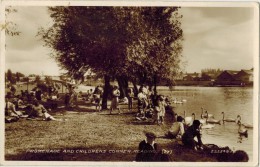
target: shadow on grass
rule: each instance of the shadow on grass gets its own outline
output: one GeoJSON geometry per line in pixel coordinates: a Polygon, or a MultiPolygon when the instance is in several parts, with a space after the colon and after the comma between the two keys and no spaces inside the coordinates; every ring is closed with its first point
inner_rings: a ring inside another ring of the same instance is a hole
{"type": "Polygon", "coordinates": [[[136,125],[156,125],[158,124],[154,123],[154,121],[133,121],[129,122],[129,124],[136,125]]]}

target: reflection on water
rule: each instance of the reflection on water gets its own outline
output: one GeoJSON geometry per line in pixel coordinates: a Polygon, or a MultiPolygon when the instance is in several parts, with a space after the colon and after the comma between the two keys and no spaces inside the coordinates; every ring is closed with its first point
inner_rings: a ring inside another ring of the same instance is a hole
{"type": "MultiPolygon", "coordinates": [[[[169,91],[169,89],[162,88],[164,89],[159,88],[159,93],[170,96],[176,98],[180,100],[184,99],[188,102],[181,104],[173,104],[175,107],[175,112],[179,115],[183,116],[186,110],[186,116],[191,116],[193,112],[198,120],[199,120],[202,112],[201,107],[208,111],[209,114],[213,114],[215,119],[222,120],[223,116],[221,113],[224,112],[225,114],[225,118],[229,118],[236,119],[239,114],[241,117],[241,122],[253,124],[253,88],[243,87],[182,87],[175,87],[173,91],[169,91]]],[[[203,143],[216,144],[220,146],[228,146],[234,150],[244,150],[248,153],[250,160],[252,160],[253,154],[253,130],[248,128],[248,137],[240,136],[238,132],[238,125],[234,122],[227,122],[223,123],[221,120],[221,125],[215,125],[215,127],[211,129],[204,129],[202,132],[202,137],[203,143]]]]}

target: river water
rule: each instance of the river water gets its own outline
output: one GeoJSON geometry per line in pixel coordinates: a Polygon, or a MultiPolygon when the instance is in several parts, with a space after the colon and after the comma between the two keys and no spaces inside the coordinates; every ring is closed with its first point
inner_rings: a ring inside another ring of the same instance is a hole
{"type": "MultiPolygon", "coordinates": [[[[225,112],[225,118],[231,118],[236,119],[238,114],[242,117],[241,122],[253,124],[253,88],[247,87],[195,87],[177,86],[171,91],[166,87],[159,87],[157,91],[161,94],[167,95],[180,100],[185,99],[183,104],[174,104],[175,108],[175,112],[179,115],[184,116],[184,109],[186,112],[186,116],[191,116],[194,112],[196,119],[200,119],[202,111],[201,107],[208,111],[209,114],[213,114],[215,119],[222,120],[223,116],[220,112],[225,112]]],[[[225,122],[224,125],[221,121],[221,125],[216,124],[214,128],[210,129],[202,129],[202,140],[204,144],[215,144],[221,146],[229,146],[233,150],[243,150],[247,152],[249,156],[249,161],[253,161],[253,129],[248,129],[248,137],[241,137],[238,133],[238,125],[233,122],[225,122]]]]}

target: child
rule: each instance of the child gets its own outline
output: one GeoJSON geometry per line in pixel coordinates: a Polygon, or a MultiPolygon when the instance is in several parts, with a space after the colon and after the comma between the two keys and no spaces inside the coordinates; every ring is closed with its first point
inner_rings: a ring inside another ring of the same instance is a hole
{"type": "Polygon", "coordinates": [[[127,92],[128,104],[128,108],[130,113],[131,112],[133,108],[133,103],[134,93],[132,88],[129,88],[127,92]]]}

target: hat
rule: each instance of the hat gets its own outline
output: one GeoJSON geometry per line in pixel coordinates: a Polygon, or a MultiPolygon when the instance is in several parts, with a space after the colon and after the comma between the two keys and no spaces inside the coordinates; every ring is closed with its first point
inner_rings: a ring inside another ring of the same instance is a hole
{"type": "Polygon", "coordinates": [[[151,138],[156,138],[156,135],[152,132],[145,132],[146,137],[151,138]]]}

